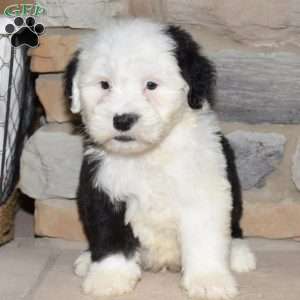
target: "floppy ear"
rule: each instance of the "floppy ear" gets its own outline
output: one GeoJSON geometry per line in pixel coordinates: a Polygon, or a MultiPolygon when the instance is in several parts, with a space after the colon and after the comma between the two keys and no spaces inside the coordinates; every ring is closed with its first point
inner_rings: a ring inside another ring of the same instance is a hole
{"type": "Polygon", "coordinates": [[[206,57],[201,54],[199,46],[193,39],[189,33],[178,27],[174,26],[168,26],[166,32],[176,43],[176,48],[174,49],[174,53],[181,71],[182,76],[189,85],[188,102],[191,108],[196,109],[200,109],[205,99],[212,105],[214,104],[214,94],[216,78],[216,73],[213,65],[206,57]]]}
{"type": "Polygon", "coordinates": [[[77,70],[79,58],[78,57],[80,52],[78,49],[74,54],[72,58],[66,68],[64,74],[64,91],[65,95],[70,102],[70,110],[74,113],[79,113],[81,109],[79,93],[78,79],[78,75],[77,70]]]}

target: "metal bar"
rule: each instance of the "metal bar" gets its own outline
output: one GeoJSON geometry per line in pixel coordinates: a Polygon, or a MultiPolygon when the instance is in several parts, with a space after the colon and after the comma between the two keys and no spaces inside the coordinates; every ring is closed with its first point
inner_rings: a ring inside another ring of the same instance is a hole
{"type": "Polygon", "coordinates": [[[9,79],[8,83],[7,102],[6,109],[5,122],[4,131],[3,148],[3,152],[1,164],[0,183],[0,203],[5,200],[4,199],[4,173],[6,154],[7,141],[8,135],[9,117],[11,101],[11,97],[12,81],[14,62],[15,50],[13,46],[11,46],[11,55],[10,60],[9,79]]]}

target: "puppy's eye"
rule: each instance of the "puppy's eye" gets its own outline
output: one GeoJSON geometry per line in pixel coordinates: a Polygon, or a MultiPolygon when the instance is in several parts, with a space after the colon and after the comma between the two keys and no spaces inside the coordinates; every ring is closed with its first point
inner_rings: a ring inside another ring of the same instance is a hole
{"type": "Polygon", "coordinates": [[[101,81],[100,84],[103,90],[104,89],[109,89],[110,87],[110,86],[109,82],[105,81],[101,81]]]}
{"type": "Polygon", "coordinates": [[[146,84],[146,88],[150,90],[153,90],[157,88],[158,84],[152,81],[148,81],[146,84]]]}

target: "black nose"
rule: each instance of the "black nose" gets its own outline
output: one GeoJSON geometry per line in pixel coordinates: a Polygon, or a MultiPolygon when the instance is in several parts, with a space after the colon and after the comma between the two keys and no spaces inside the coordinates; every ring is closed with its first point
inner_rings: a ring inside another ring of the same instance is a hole
{"type": "Polygon", "coordinates": [[[127,113],[125,114],[119,115],[115,115],[113,119],[113,125],[115,129],[122,131],[127,131],[136,123],[139,118],[140,117],[136,114],[132,113],[127,113]]]}

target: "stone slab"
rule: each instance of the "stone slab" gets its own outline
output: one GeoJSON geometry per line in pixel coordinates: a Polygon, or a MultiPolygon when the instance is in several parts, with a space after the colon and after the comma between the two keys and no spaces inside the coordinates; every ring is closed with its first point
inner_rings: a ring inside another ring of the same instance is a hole
{"type": "Polygon", "coordinates": [[[271,174],[276,168],[282,159],[284,152],[284,147],[286,143],[286,138],[284,135],[276,133],[266,133],[237,130],[227,135],[227,137],[235,152],[236,164],[238,173],[243,190],[248,190],[255,187],[259,188],[264,187],[267,176],[271,174]]]}
{"type": "Polygon", "coordinates": [[[294,156],[300,129],[300,125],[265,124],[251,124],[235,122],[222,122],[221,125],[222,130],[226,135],[237,130],[256,133],[276,133],[282,135],[286,138],[286,143],[284,147],[284,155],[281,161],[274,161],[275,170],[268,176],[266,178],[264,187],[258,188],[251,188],[253,189],[243,191],[243,197],[245,202],[251,201],[252,202],[280,202],[290,200],[296,202],[300,200],[300,194],[291,178],[292,158],[294,156]]]}
{"type": "Polygon", "coordinates": [[[70,123],[56,124],[58,123],[49,123],[38,129],[25,144],[21,158],[20,183],[20,188],[24,193],[33,198],[43,199],[59,197],[70,198],[75,198],[78,184],[83,151],[82,146],[82,137],[74,133],[74,129],[70,123]]]}
{"type": "MultiPolygon", "coordinates": [[[[240,288],[240,294],[235,300],[251,300],[255,299],[268,300],[298,300],[300,292],[299,278],[300,268],[300,243],[288,241],[275,241],[256,239],[249,241],[252,248],[256,254],[258,263],[258,267],[256,271],[244,274],[235,274],[240,288]]],[[[79,254],[79,251],[75,251],[71,249],[67,251],[62,251],[51,268],[33,294],[31,300],[53,300],[54,294],[57,299],[88,300],[96,299],[95,297],[84,295],[80,288],[82,280],[74,275],[72,271],[72,264],[79,254]]],[[[97,300],[105,300],[109,299],[120,300],[186,300],[188,299],[180,287],[180,275],[168,272],[154,273],[144,272],[141,280],[133,292],[122,296],[112,297],[97,297],[97,300]]]]}
{"type": "MultiPolygon", "coordinates": [[[[85,249],[85,245],[81,243],[49,239],[18,239],[0,249],[0,299],[9,300],[51,300],[55,299],[90,300],[97,298],[85,295],[80,290],[81,279],[75,276],[72,271],[72,264],[81,251],[85,249]]],[[[235,274],[240,287],[240,294],[235,300],[251,300],[255,299],[270,300],[298,300],[300,289],[299,283],[300,263],[300,243],[287,240],[250,239],[249,243],[257,257],[257,270],[246,274],[235,274]]],[[[179,286],[180,278],[179,274],[164,272],[154,274],[146,272],[133,292],[123,296],[113,297],[114,300],[188,300],[179,286]]],[[[108,300],[98,296],[97,300],[108,300]]]]}
{"type": "Polygon", "coordinates": [[[17,240],[0,248],[0,300],[13,300],[26,299],[25,297],[30,293],[32,289],[38,282],[41,275],[47,267],[47,265],[51,259],[53,253],[53,249],[43,248],[36,248],[31,241],[28,243],[22,239],[17,239],[17,240]]]}
{"type": "Polygon", "coordinates": [[[254,123],[263,123],[300,124],[300,83],[298,79],[300,76],[300,56],[286,53],[245,53],[237,51],[225,51],[211,57],[216,64],[218,75],[217,87],[218,97],[217,109],[219,113],[220,117],[223,121],[236,121],[254,123]]]}
{"type": "Polygon", "coordinates": [[[36,83],[36,91],[40,101],[45,111],[46,117],[48,122],[60,122],[58,123],[70,121],[74,118],[69,109],[69,105],[64,95],[63,84],[63,76],[60,74],[42,74],[37,78],[36,83]]]}

